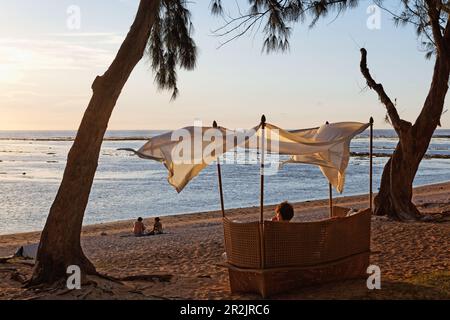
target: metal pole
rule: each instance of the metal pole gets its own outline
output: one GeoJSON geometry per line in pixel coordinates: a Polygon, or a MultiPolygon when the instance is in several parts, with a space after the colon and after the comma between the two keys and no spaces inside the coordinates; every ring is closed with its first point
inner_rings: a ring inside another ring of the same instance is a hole
{"type": "Polygon", "coordinates": [[[264,154],[265,142],[265,131],[266,119],[264,114],[261,119],[261,126],[262,132],[261,136],[260,155],[260,161],[261,165],[260,172],[260,179],[261,177],[260,185],[261,189],[260,196],[260,216],[261,246],[260,244],[261,250],[261,268],[264,269],[265,265],[265,248],[264,225],[264,160],[265,152],[264,154]]]}
{"type": "Polygon", "coordinates": [[[333,201],[332,186],[333,185],[329,184],[329,210],[330,218],[333,217],[333,201]]]}
{"type": "MultiPolygon", "coordinates": [[[[220,164],[219,157],[217,157],[217,163],[218,181],[219,188],[221,207],[222,215],[223,219],[225,216],[224,199],[223,194],[222,181],[221,172],[221,168],[220,164]]],[[[218,127],[217,123],[215,120],[213,123],[213,128],[217,129],[218,127]]]]}
{"type": "MultiPolygon", "coordinates": [[[[332,186],[330,182],[329,185],[329,214],[330,218],[333,217],[333,199],[332,186]]],[[[326,125],[329,125],[329,123],[330,122],[326,121],[326,125]]]]}
{"type": "Polygon", "coordinates": [[[370,210],[372,210],[373,204],[373,182],[373,133],[373,126],[374,120],[372,116],[369,121],[370,125],[370,141],[369,146],[370,144],[369,159],[370,164],[369,175],[370,175],[369,180],[369,206],[370,210]]]}
{"type": "Polygon", "coordinates": [[[263,115],[261,119],[261,126],[262,132],[261,136],[260,153],[260,162],[261,166],[260,177],[261,178],[260,185],[261,189],[260,194],[260,219],[261,223],[263,223],[264,195],[264,159],[265,153],[264,155],[265,141],[265,125],[266,119],[264,115],[263,115]]]}

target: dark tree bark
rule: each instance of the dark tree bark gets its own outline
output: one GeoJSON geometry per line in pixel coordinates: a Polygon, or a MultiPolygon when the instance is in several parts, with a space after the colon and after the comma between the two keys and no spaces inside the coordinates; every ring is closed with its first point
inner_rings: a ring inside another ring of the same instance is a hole
{"type": "Polygon", "coordinates": [[[153,24],[159,11],[160,0],[141,0],[135,19],[113,62],[103,75],[96,78],[92,85],[93,94],[82,120],[72,147],[69,153],[63,179],[55,199],[51,207],[47,221],[41,236],[36,263],[33,275],[29,285],[36,285],[44,283],[52,283],[66,277],[66,270],[69,265],[78,265],[81,269],[83,275],[96,273],[95,267],[84,254],[81,247],[80,238],[83,218],[98,163],[99,153],[109,120],[118,98],[125,84],[131,73],[144,54],[153,24]]]}
{"type": "Polygon", "coordinates": [[[440,122],[448,89],[448,85],[450,69],[450,26],[448,22],[443,34],[438,23],[439,16],[436,7],[429,5],[429,15],[432,22],[433,34],[436,46],[436,59],[431,87],[421,112],[414,124],[401,119],[398,114],[395,106],[384,90],[383,86],[375,81],[372,77],[367,66],[367,53],[366,49],[361,49],[362,58],[360,67],[369,87],[375,91],[386,108],[392,124],[399,138],[399,142],[394,152],[384,168],[379,192],[374,201],[374,214],[379,215],[385,215],[398,220],[415,220],[420,219],[421,215],[412,201],[413,191],[413,182],[421,161],[427,150],[433,134],[440,122]]]}

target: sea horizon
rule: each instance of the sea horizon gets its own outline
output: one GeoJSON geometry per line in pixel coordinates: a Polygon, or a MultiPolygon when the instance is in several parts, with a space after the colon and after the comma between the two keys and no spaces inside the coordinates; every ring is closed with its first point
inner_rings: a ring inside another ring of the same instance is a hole
{"type": "MultiPolygon", "coordinates": [[[[0,140],[26,140],[45,141],[74,140],[78,130],[0,130],[0,140]]],[[[103,140],[105,141],[117,139],[132,140],[146,140],[156,135],[175,130],[177,129],[116,129],[111,130],[107,130],[103,140]]],[[[397,135],[394,129],[374,129],[374,137],[383,137],[396,138],[397,135]]],[[[435,130],[432,138],[450,138],[450,128],[440,128],[435,130]]],[[[356,139],[368,136],[368,132],[366,131],[354,138],[356,139]]],[[[297,130],[292,128],[286,130],[297,130]]]]}

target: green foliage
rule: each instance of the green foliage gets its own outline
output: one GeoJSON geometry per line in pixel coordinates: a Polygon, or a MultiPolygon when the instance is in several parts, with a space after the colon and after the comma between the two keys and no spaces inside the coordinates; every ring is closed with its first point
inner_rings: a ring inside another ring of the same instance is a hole
{"type": "Polygon", "coordinates": [[[178,96],[177,77],[177,67],[183,68],[187,70],[193,70],[196,64],[197,50],[194,40],[192,39],[193,27],[191,20],[191,15],[187,7],[187,1],[181,0],[162,0],[160,11],[154,24],[149,40],[148,50],[151,59],[152,67],[155,73],[155,81],[160,89],[172,90],[172,100],[178,96]]]}
{"type": "MultiPolygon", "coordinates": [[[[319,19],[327,16],[331,13],[338,15],[344,12],[346,9],[355,7],[360,0],[319,0],[321,1],[289,0],[280,1],[274,0],[248,0],[249,6],[248,13],[227,21],[226,25],[217,31],[221,31],[218,36],[229,36],[225,43],[229,42],[251,30],[257,25],[257,29],[264,24],[263,30],[265,37],[263,44],[263,50],[267,53],[275,51],[279,51],[283,52],[289,50],[289,41],[293,24],[306,21],[307,16],[311,18],[310,27],[313,27],[319,19]]],[[[211,13],[217,15],[223,13],[223,7],[222,0],[211,0],[211,13]]]]}
{"type": "Polygon", "coordinates": [[[393,16],[394,23],[398,26],[401,25],[412,25],[416,28],[416,33],[419,39],[422,50],[425,52],[425,58],[430,59],[436,52],[436,41],[432,26],[432,18],[430,15],[428,3],[433,3],[436,10],[436,17],[438,28],[443,32],[448,21],[449,9],[448,10],[449,2],[447,1],[437,0],[433,1],[417,0],[400,0],[401,6],[402,4],[400,12],[395,12],[385,7],[384,4],[392,1],[376,0],[375,3],[393,16]]]}
{"type": "MultiPolygon", "coordinates": [[[[253,30],[255,25],[264,25],[263,31],[265,35],[263,50],[268,53],[274,51],[285,51],[289,49],[289,39],[293,25],[298,22],[303,23],[310,17],[309,27],[313,27],[321,19],[333,14],[337,17],[347,10],[355,7],[364,1],[358,0],[248,0],[249,6],[247,13],[228,20],[225,25],[216,32],[218,36],[227,38],[225,44],[253,30]]],[[[428,59],[436,52],[436,36],[433,32],[432,23],[433,19],[430,15],[429,4],[436,10],[438,24],[442,35],[447,23],[450,10],[449,0],[401,0],[393,1],[373,0],[372,2],[392,15],[395,25],[411,24],[415,26],[421,45],[428,59]]],[[[211,12],[216,15],[223,14],[223,0],[211,0],[211,12]]]]}
{"type": "MultiPolygon", "coordinates": [[[[226,21],[225,25],[215,31],[216,35],[226,39],[223,45],[249,32],[259,31],[261,26],[264,34],[263,49],[266,53],[277,51],[283,52],[289,50],[289,39],[291,35],[292,28],[295,23],[303,23],[309,18],[309,26],[313,27],[319,19],[324,18],[331,14],[338,16],[347,10],[357,6],[362,0],[248,0],[248,8],[247,13],[241,13],[238,17],[230,18],[224,14],[223,0],[211,0],[210,5],[211,14],[221,15],[226,21]]],[[[149,39],[148,49],[155,75],[155,81],[161,89],[173,90],[172,99],[178,97],[177,76],[177,68],[193,69],[196,63],[197,49],[192,36],[193,29],[190,12],[187,7],[188,1],[184,0],[161,0],[161,7],[149,39]]],[[[375,4],[391,14],[397,25],[411,24],[415,26],[421,44],[427,58],[431,58],[436,51],[438,37],[442,35],[447,24],[450,10],[449,0],[397,0],[393,6],[393,1],[373,0],[375,4]],[[433,4],[433,10],[429,10],[428,4],[433,4]],[[384,7],[385,3],[391,7],[384,7]]]]}

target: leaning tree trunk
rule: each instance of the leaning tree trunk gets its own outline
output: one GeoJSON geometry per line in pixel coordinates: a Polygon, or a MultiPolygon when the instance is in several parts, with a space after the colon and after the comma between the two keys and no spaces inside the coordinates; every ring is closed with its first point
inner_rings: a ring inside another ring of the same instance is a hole
{"type": "MultiPolygon", "coordinates": [[[[447,28],[442,48],[436,59],[432,83],[428,95],[421,112],[414,125],[400,119],[388,100],[381,85],[372,82],[368,79],[368,85],[378,92],[381,100],[387,107],[389,115],[399,136],[399,142],[393,154],[384,169],[379,192],[374,201],[374,214],[379,215],[385,215],[398,220],[416,220],[421,217],[418,210],[412,201],[413,191],[413,182],[421,161],[428,148],[434,132],[440,123],[448,87],[450,68],[450,32],[447,28]]],[[[362,63],[363,75],[366,71],[362,63]]]]}
{"type": "Polygon", "coordinates": [[[379,193],[374,200],[374,213],[377,215],[387,215],[394,219],[405,220],[418,219],[420,215],[419,211],[412,202],[413,188],[413,183],[421,158],[418,161],[416,154],[420,153],[428,148],[428,143],[425,147],[424,145],[416,146],[411,135],[405,135],[398,144],[393,154],[385,166],[382,176],[379,193]],[[409,147],[418,151],[407,152],[407,149],[409,147]]]}
{"type": "Polygon", "coordinates": [[[97,166],[102,143],[112,111],[123,88],[132,71],[144,54],[153,24],[159,11],[160,0],[141,0],[135,19],[111,66],[103,75],[96,78],[92,86],[93,94],[78,130],[77,135],[68,155],[67,163],[59,190],[50,210],[40,241],[34,272],[29,284],[34,285],[45,283],[51,283],[66,277],[66,270],[69,265],[78,265],[81,269],[83,275],[96,273],[96,269],[84,254],[81,247],[80,238],[83,218],[97,166]]]}

